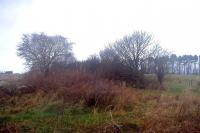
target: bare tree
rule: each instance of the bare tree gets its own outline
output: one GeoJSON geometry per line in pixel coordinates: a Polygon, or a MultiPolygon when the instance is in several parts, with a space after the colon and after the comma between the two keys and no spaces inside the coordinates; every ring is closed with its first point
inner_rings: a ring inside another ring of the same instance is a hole
{"type": "Polygon", "coordinates": [[[176,54],[172,54],[170,57],[169,61],[171,66],[171,73],[174,74],[175,72],[175,64],[177,60],[177,58],[176,54]]]}
{"type": "Polygon", "coordinates": [[[140,78],[140,77],[144,75],[141,72],[141,65],[144,60],[151,54],[151,49],[154,44],[153,38],[152,35],[149,34],[145,32],[139,31],[137,31],[132,34],[124,37],[123,39],[116,41],[112,47],[112,48],[116,53],[119,57],[122,63],[128,67],[132,72],[135,78],[136,85],[139,86],[140,78]]]}
{"type": "Polygon", "coordinates": [[[47,36],[46,34],[42,33],[38,34],[34,33],[35,34],[24,34],[21,43],[19,43],[17,51],[18,56],[19,56],[25,59],[26,63],[27,66],[33,69],[34,69],[38,70],[46,75],[48,75],[50,68],[54,62],[65,61],[67,61],[73,57],[72,48],[72,43],[68,42],[69,41],[65,38],[61,36],[47,36]]]}
{"type": "Polygon", "coordinates": [[[149,54],[150,46],[154,43],[153,40],[152,35],[147,34],[146,32],[141,32],[137,31],[132,34],[133,35],[126,36],[122,39],[114,43],[113,48],[119,56],[122,61],[123,62],[128,66],[132,68],[135,73],[139,72],[140,66],[142,59],[143,59],[147,58],[149,54]]]}
{"type": "Polygon", "coordinates": [[[169,65],[168,63],[169,61],[170,53],[162,48],[158,45],[156,45],[154,49],[154,55],[153,55],[155,66],[155,73],[160,84],[160,88],[162,89],[164,88],[163,86],[163,82],[165,74],[168,73],[168,69],[169,65]]]}

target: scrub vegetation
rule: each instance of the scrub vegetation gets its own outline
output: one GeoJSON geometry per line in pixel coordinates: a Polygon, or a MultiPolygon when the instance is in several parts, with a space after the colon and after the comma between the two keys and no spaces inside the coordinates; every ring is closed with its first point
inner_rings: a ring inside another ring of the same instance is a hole
{"type": "Polygon", "coordinates": [[[192,56],[186,55],[178,57],[165,50],[159,46],[150,34],[141,31],[137,31],[132,34],[124,37],[109,45],[97,55],[93,55],[84,61],[77,61],[73,55],[72,47],[74,43],[71,43],[65,38],[61,36],[49,36],[43,33],[24,35],[22,41],[19,45],[17,50],[19,56],[25,59],[26,63],[29,68],[28,72],[21,74],[0,74],[0,132],[11,133],[88,133],[94,132],[103,133],[107,133],[158,132],[178,133],[181,132],[198,132],[200,129],[200,80],[198,62],[198,56],[192,56]]]}

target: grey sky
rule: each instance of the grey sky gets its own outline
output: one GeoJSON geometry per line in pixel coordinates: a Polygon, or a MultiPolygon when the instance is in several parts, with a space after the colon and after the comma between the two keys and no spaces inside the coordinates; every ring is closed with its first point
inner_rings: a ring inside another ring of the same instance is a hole
{"type": "Polygon", "coordinates": [[[23,72],[24,70],[23,61],[16,56],[16,46],[20,41],[23,33],[42,32],[49,34],[59,34],[68,38],[75,43],[74,50],[75,55],[79,60],[86,59],[90,55],[96,53],[106,45],[111,42],[113,42],[127,34],[129,34],[136,30],[143,30],[153,34],[155,39],[164,47],[177,54],[200,54],[200,41],[199,37],[200,33],[200,4],[199,0],[0,0],[0,71],[13,70],[16,72],[23,72]]]}

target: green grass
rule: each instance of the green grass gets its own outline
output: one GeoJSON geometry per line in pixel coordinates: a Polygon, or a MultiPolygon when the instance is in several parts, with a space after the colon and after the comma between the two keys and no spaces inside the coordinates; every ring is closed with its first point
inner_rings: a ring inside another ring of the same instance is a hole
{"type": "Polygon", "coordinates": [[[141,125],[141,120],[135,118],[140,117],[139,113],[142,113],[141,108],[135,108],[134,111],[132,110],[129,112],[125,112],[125,114],[121,113],[122,112],[116,113],[116,112],[112,114],[112,119],[110,112],[103,111],[99,111],[96,109],[83,107],[81,106],[65,106],[64,109],[63,113],[61,113],[57,110],[60,106],[60,104],[53,104],[51,105],[47,105],[43,107],[38,108],[34,108],[30,110],[27,111],[9,115],[2,117],[0,117],[0,120],[9,124],[14,124],[18,126],[17,128],[22,132],[31,132],[35,131],[39,133],[46,133],[46,132],[50,133],[55,131],[58,132],[76,132],[80,130],[88,131],[88,132],[102,129],[103,131],[104,127],[111,125],[113,120],[114,121],[120,125],[126,124],[127,125],[132,126],[133,129],[138,130],[140,123],[141,125]]]}
{"type": "Polygon", "coordinates": [[[165,79],[164,83],[167,88],[167,89],[166,93],[170,95],[180,95],[185,91],[188,89],[190,89],[195,93],[200,93],[200,76],[192,75],[167,75],[165,78],[165,79]]]}
{"type": "Polygon", "coordinates": [[[173,83],[169,84],[166,94],[167,93],[171,95],[181,95],[184,91],[186,89],[184,85],[182,84],[173,83]]]}
{"type": "Polygon", "coordinates": [[[101,113],[97,113],[93,114],[91,109],[89,109],[81,107],[73,106],[64,108],[64,112],[62,114],[58,111],[56,111],[56,108],[61,105],[57,105],[53,104],[55,105],[49,105],[45,107],[41,108],[32,109],[28,111],[10,115],[2,117],[0,117],[0,123],[2,120],[2,124],[6,120],[7,123],[18,123],[19,126],[20,124],[20,131],[32,129],[36,129],[37,132],[53,132],[53,130],[57,130],[57,129],[65,131],[72,130],[73,130],[79,127],[86,127],[99,125],[108,121],[109,121],[107,114],[103,112],[101,113]]]}

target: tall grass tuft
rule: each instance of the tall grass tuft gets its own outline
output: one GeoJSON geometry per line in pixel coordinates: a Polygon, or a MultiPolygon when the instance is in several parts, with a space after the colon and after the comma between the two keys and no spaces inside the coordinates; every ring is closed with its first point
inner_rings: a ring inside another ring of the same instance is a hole
{"type": "Polygon", "coordinates": [[[185,91],[183,96],[170,96],[172,97],[166,96],[162,96],[157,106],[150,112],[148,112],[145,122],[144,129],[145,132],[191,132],[195,132],[200,131],[200,125],[199,127],[200,119],[200,98],[190,93],[192,92],[187,91],[186,93],[185,91]]]}

